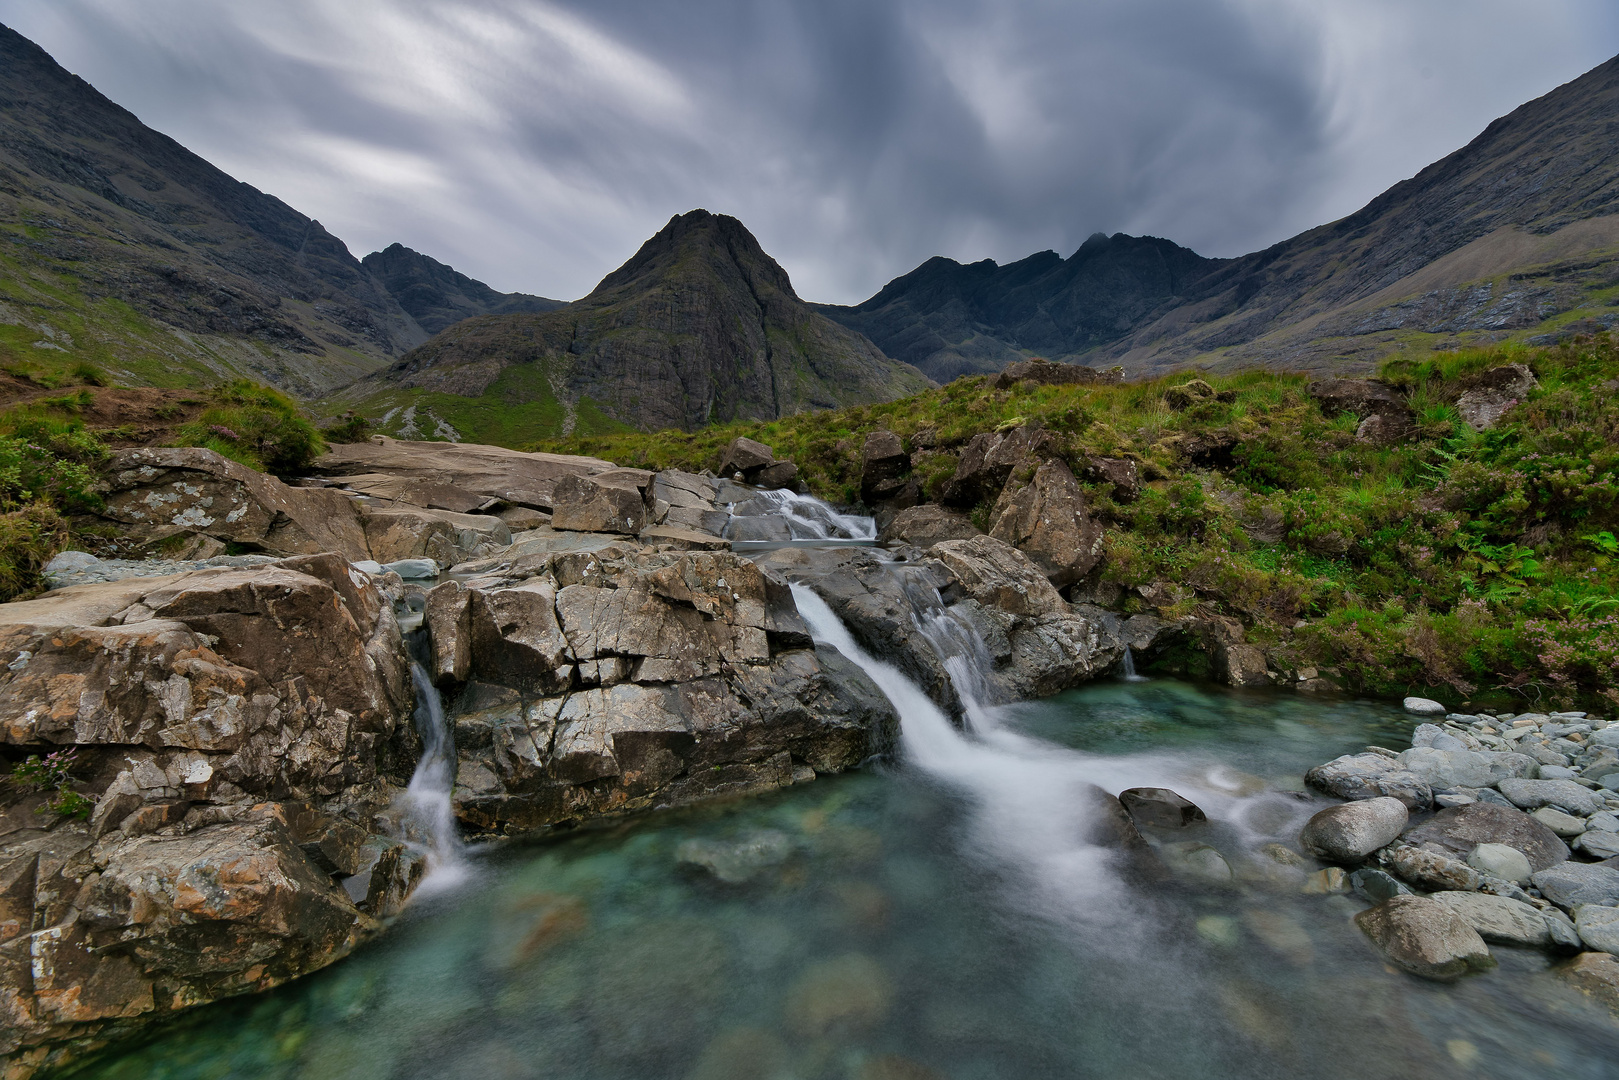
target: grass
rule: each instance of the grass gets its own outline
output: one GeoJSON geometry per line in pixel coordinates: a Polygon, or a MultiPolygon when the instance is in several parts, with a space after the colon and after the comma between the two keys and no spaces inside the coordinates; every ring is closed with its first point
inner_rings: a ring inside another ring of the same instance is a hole
{"type": "MultiPolygon", "coordinates": [[[[1454,698],[1494,694],[1543,705],[1619,701],[1619,412],[1619,343],[1604,334],[1552,347],[1497,346],[1387,361],[1380,376],[1408,393],[1418,426],[1412,437],[1383,448],[1356,439],[1356,416],[1325,416],[1298,375],[1261,372],[1203,376],[1224,397],[1178,411],[1165,404],[1165,390],[1188,381],[1186,374],[1117,386],[1017,386],[1000,392],[980,376],[898,401],[693,432],[611,433],[535,441],[531,449],[588,454],[644,468],[715,469],[729,440],[746,435],[796,462],[810,490],[837,503],[857,503],[864,436],[882,427],[903,437],[923,492],[936,499],[962,445],[979,433],[1030,422],[1054,434],[1056,450],[1086,485],[1092,511],[1108,525],[1103,577],[1133,590],[1163,581],[1181,586],[1187,599],[1169,612],[1236,616],[1285,671],[1316,666],[1347,688],[1390,693],[1440,691],[1454,698]],[[1482,371],[1513,361],[1530,366],[1541,386],[1490,431],[1475,432],[1460,421],[1455,402],[1482,371]],[[1133,458],[1146,482],[1138,499],[1122,503],[1106,485],[1084,481],[1086,462],[1095,457],[1133,458]],[[1230,445],[1229,454],[1198,455],[1188,450],[1211,436],[1230,445]]],[[[1145,610],[1138,593],[1131,590],[1126,610],[1145,610]]]]}

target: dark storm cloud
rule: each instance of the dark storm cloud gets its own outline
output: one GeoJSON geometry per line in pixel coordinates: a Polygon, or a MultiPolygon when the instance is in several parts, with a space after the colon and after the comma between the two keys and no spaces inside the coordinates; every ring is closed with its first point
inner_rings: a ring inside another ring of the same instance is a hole
{"type": "Polygon", "coordinates": [[[1608,0],[1341,0],[654,0],[344,0],[0,0],[0,16],[143,118],[228,170],[317,217],[361,254],[399,239],[506,289],[579,296],[672,214],[698,206],[739,216],[789,269],[806,297],[855,301],[932,254],[1008,260],[1051,246],[1067,255],[1093,230],[1157,233],[1213,255],[1238,255],[1354,209],[1388,185],[1465,142],[1491,119],[1619,51],[1619,17],[1608,0]]]}

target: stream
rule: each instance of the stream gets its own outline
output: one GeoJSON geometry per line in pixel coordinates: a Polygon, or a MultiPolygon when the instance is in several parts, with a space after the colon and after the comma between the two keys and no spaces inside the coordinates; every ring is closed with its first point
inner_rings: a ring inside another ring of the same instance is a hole
{"type": "MultiPolygon", "coordinates": [[[[1397,705],[1121,675],[1040,702],[1000,705],[982,700],[975,643],[942,609],[918,611],[919,625],[945,658],[967,708],[960,729],[896,669],[862,651],[822,600],[798,585],[794,597],[813,634],[863,667],[901,713],[903,746],[897,762],[780,791],[517,842],[462,848],[446,820],[450,747],[431,738],[411,793],[431,876],[389,932],[338,964],[273,992],[199,1008],[64,1074],[109,1080],[967,1080],[1095,1077],[1116,1080],[1390,1077],[1602,1080],[1619,1074],[1619,1025],[1555,974],[1547,953],[1494,945],[1498,969],[1446,986],[1390,970],[1350,920],[1365,902],[1306,890],[1306,871],[1266,856],[1266,845],[1296,846],[1299,826],[1326,801],[1301,793],[1307,768],[1367,744],[1406,747],[1414,723],[1397,705]],[[1093,843],[1091,787],[1169,786],[1199,804],[1211,820],[1160,851],[1182,872],[1147,880],[1123,870],[1118,850],[1093,843]],[[1231,870],[1212,874],[1197,852],[1213,848],[1231,870]]],[[[446,726],[430,712],[418,718],[425,736],[446,726]]]]}

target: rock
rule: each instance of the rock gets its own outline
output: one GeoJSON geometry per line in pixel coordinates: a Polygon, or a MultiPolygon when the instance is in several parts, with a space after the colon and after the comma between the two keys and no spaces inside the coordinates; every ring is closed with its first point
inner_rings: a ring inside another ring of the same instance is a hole
{"type": "Polygon", "coordinates": [[[1091,384],[1117,384],[1123,381],[1124,374],[1122,368],[1101,369],[1063,362],[1053,362],[1037,356],[1025,361],[1013,361],[994,377],[993,386],[1000,390],[1009,389],[1020,382],[1026,381],[1041,385],[1091,384]]]}
{"type": "Polygon", "coordinates": [[[1415,429],[1415,418],[1405,398],[1387,384],[1374,380],[1350,379],[1326,379],[1309,383],[1307,393],[1318,401],[1324,415],[1333,416],[1347,412],[1362,418],[1357,430],[1357,438],[1378,445],[1389,445],[1409,437],[1415,429]]]}
{"type": "Polygon", "coordinates": [[[1566,909],[1572,909],[1581,904],[1613,905],[1619,904],[1619,870],[1605,865],[1566,862],[1533,874],[1530,880],[1546,899],[1566,909]]]}
{"type": "Polygon", "coordinates": [[[749,481],[764,469],[775,463],[775,459],[772,448],[756,441],[738,436],[726,448],[718,471],[720,476],[727,477],[740,473],[749,481]]]}
{"type": "Polygon", "coordinates": [[[784,1010],[788,1026],[802,1038],[815,1039],[838,1033],[874,1029],[888,1014],[894,995],[892,979],[875,960],[858,952],[812,964],[788,991],[784,1010]]]}
{"type": "Polygon", "coordinates": [[[1545,919],[1537,909],[1519,900],[1476,892],[1441,891],[1432,895],[1432,899],[1443,904],[1462,918],[1487,942],[1543,947],[1551,942],[1545,919]]]}
{"type": "Polygon", "coordinates": [[[1584,816],[1600,812],[1606,808],[1601,796],[1570,780],[1549,780],[1505,779],[1497,785],[1502,794],[1516,806],[1523,809],[1532,809],[1549,806],[1584,816]]]}
{"type": "Polygon", "coordinates": [[[338,492],[315,488],[294,488],[203,448],[144,448],[115,451],[104,469],[105,503],[99,515],[118,525],[121,535],[145,544],[184,534],[204,535],[225,543],[249,544],[262,551],[283,555],[337,551],[350,560],[371,557],[355,500],[338,492]]]}
{"type": "Polygon", "coordinates": [[[960,508],[971,508],[983,502],[997,499],[1016,468],[1028,468],[1030,476],[1039,463],[1038,459],[1050,446],[1050,434],[1026,425],[1004,432],[985,432],[974,437],[961,452],[955,473],[941,488],[941,502],[960,508]]]}
{"type": "Polygon", "coordinates": [[[1405,805],[1397,799],[1386,796],[1329,807],[1312,816],[1301,833],[1300,840],[1307,851],[1326,861],[1355,864],[1397,839],[1407,824],[1409,813],[1405,805]]]}
{"type": "Polygon", "coordinates": [[[1612,954],[1619,954],[1619,907],[1583,903],[1574,910],[1576,928],[1582,942],[1591,949],[1612,954]]]}
{"type": "Polygon", "coordinates": [[[362,494],[370,498],[406,504],[422,508],[440,509],[460,513],[470,513],[482,510],[494,500],[437,480],[415,477],[401,477],[383,473],[336,477],[331,481],[345,490],[362,494]]]}
{"type": "Polygon", "coordinates": [[[1470,379],[1471,387],[1456,401],[1456,408],[1463,421],[1477,430],[1484,430],[1494,427],[1505,413],[1540,385],[1531,370],[1523,364],[1515,363],[1490,369],[1470,379]]]}
{"type": "Polygon", "coordinates": [[[1586,831],[1586,821],[1550,807],[1543,807],[1532,812],[1530,816],[1544,825],[1561,838],[1567,839],[1576,837],[1586,831]]]}
{"type": "Polygon", "coordinates": [[[1016,615],[1034,616],[1067,611],[1067,606],[1054,586],[1030,559],[1005,541],[989,536],[981,536],[966,540],[946,541],[934,544],[931,555],[946,567],[968,596],[982,604],[1016,615]]]}
{"type": "Polygon", "coordinates": [[[1494,965],[1484,940],[1462,917],[1444,904],[1431,899],[1401,895],[1356,915],[1355,920],[1362,931],[1393,964],[1417,976],[1438,981],[1453,981],[1472,971],[1484,970],[1494,965]]]}
{"type": "Polygon", "coordinates": [[[1183,411],[1201,402],[1220,400],[1231,400],[1232,397],[1222,397],[1210,384],[1200,379],[1192,379],[1186,383],[1167,389],[1163,396],[1167,406],[1177,411],[1183,411]]]}
{"type": "Polygon", "coordinates": [[[1349,875],[1348,882],[1351,889],[1358,895],[1372,904],[1378,904],[1399,895],[1412,895],[1406,886],[1391,875],[1382,871],[1370,868],[1362,868],[1349,875]]]}
{"type": "Polygon", "coordinates": [[[1572,919],[1557,907],[1549,907],[1541,912],[1547,932],[1549,944],[1556,949],[1576,952],[1581,950],[1584,946],[1572,919]]]}
{"type": "Polygon", "coordinates": [[[1148,846],[1131,815],[1120,800],[1097,785],[1086,785],[1085,799],[1093,814],[1087,825],[1087,839],[1098,845],[1140,852],[1145,851],[1148,846]]]}
{"type": "Polygon", "coordinates": [[[739,841],[731,842],[700,838],[683,841],[676,850],[676,862],[703,867],[719,880],[728,884],[741,884],[752,880],[765,871],[781,865],[793,854],[793,844],[787,835],[775,830],[760,830],[739,841]]]}
{"type": "Polygon", "coordinates": [[[1397,798],[1412,811],[1424,811],[1432,805],[1433,795],[1431,787],[1399,763],[1398,759],[1371,753],[1345,755],[1309,770],[1305,779],[1309,785],[1339,798],[1357,800],[1385,796],[1397,798]]]}
{"type": "Polygon", "coordinates": [[[98,564],[101,560],[94,556],[82,551],[68,550],[59,553],[46,563],[42,570],[46,574],[64,574],[76,572],[98,564]]]}
{"type": "Polygon", "coordinates": [[[1115,502],[1130,503],[1139,497],[1141,489],[1139,466],[1134,460],[1123,458],[1088,458],[1084,470],[1086,478],[1093,481],[1110,485],[1115,502]]]}
{"type": "Polygon", "coordinates": [[[1429,699],[1418,697],[1405,697],[1404,702],[1404,707],[1407,711],[1423,715],[1443,715],[1449,711],[1442,703],[1429,699]]]}
{"type": "Polygon", "coordinates": [[[1483,883],[1479,872],[1462,861],[1428,850],[1401,842],[1379,853],[1379,860],[1394,874],[1418,888],[1430,891],[1477,891],[1483,883]]]}
{"type": "Polygon", "coordinates": [[[1619,1018],[1619,961],[1606,952],[1585,952],[1558,968],[1559,974],[1589,996],[1605,1005],[1619,1018]]]}
{"type": "Polygon", "coordinates": [[[637,534],[648,524],[648,510],[642,490],[629,478],[620,481],[604,480],[599,476],[565,476],[555,484],[552,527],[559,530],[637,534]]]}
{"type": "MultiPolygon", "coordinates": [[[[1538,767],[1533,758],[1523,754],[1431,746],[1411,748],[1398,754],[1399,763],[1436,791],[1446,789],[1492,787],[1505,779],[1520,778],[1533,773],[1538,767]]],[[[1442,736],[1448,741],[1458,742],[1449,736],[1442,736]]]]}
{"type": "Polygon", "coordinates": [[[1235,875],[1229,863],[1218,850],[1206,844],[1194,842],[1165,844],[1161,850],[1166,863],[1179,877],[1209,885],[1224,886],[1232,884],[1235,880],[1235,875]]]}
{"type": "Polygon", "coordinates": [[[1018,484],[1015,475],[1002,492],[991,513],[990,535],[1011,545],[1028,555],[1054,585],[1060,588],[1076,582],[1091,572],[1101,558],[1103,528],[1089,517],[1083,492],[1065,462],[1054,460],[1040,464],[1026,483],[1018,484]]]}
{"type": "Polygon", "coordinates": [[[730,550],[731,542],[710,533],[684,528],[665,526],[649,526],[641,531],[639,539],[645,543],[654,544],[667,548],[690,550],[710,550],[715,551],[730,550]]]}
{"type": "Polygon", "coordinates": [[[494,516],[462,514],[414,507],[395,506],[368,510],[361,520],[367,545],[375,561],[386,563],[412,559],[430,559],[446,567],[504,550],[513,540],[504,521],[494,516]]]}
{"type": "Polygon", "coordinates": [[[588,457],[523,452],[480,444],[396,440],[380,435],[361,443],[331,444],[327,453],[314,463],[311,470],[318,475],[338,478],[366,474],[422,480],[453,487],[486,499],[494,498],[521,507],[550,512],[554,486],[563,476],[599,474],[616,467],[610,462],[588,457]]]}
{"type": "Polygon", "coordinates": [[[870,507],[899,496],[905,489],[911,469],[910,456],[904,449],[899,437],[890,431],[879,429],[868,434],[862,448],[861,499],[870,507]]]}
{"type": "Polygon", "coordinates": [[[1327,867],[1309,876],[1301,889],[1304,893],[1314,895],[1334,895],[1346,893],[1352,888],[1349,877],[1340,867],[1327,867]]]}
{"type": "Polygon", "coordinates": [[[439,573],[439,566],[433,559],[408,559],[388,563],[382,569],[387,572],[398,574],[401,578],[407,580],[436,578],[439,573]]]}
{"type": "Polygon", "coordinates": [[[1619,832],[1600,830],[1589,830],[1581,835],[1575,842],[1575,846],[1581,851],[1597,859],[1611,859],[1619,856],[1619,832]]]}
{"type": "Polygon", "coordinates": [[[1517,849],[1502,844],[1484,843],[1477,846],[1466,858],[1468,865],[1491,877],[1520,884],[1527,883],[1532,873],[1528,859],[1517,849]]]}
{"type": "Polygon", "coordinates": [[[1443,810],[1405,835],[1405,842],[1453,857],[1466,858],[1480,843],[1505,845],[1523,853],[1533,871],[1543,870],[1567,860],[1568,846],[1541,822],[1517,809],[1480,802],[1443,810]]]}
{"type": "Polygon", "coordinates": [[[782,489],[796,489],[799,471],[797,465],[790,461],[778,461],[758,471],[751,481],[758,487],[769,490],[782,489]]]}
{"type": "Polygon", "coordinates": [[[984,534],[973,525],[966,514],[949,510],[935,503],[901,509],[880,533],[879,540],[885,543],[895,541],[907,543],[919,548],[928,548],[939,542],[949,540],[966,540],[984,534]]]}
{"type": "Polygon", "coordinates": [[[1208,820],[1205,813],[1196,805],[1170,789],[1149,787],[1126,789],[1119,794],[1119,801],[1137,824],[1161,828],[1181,828],[1208,820]]]}

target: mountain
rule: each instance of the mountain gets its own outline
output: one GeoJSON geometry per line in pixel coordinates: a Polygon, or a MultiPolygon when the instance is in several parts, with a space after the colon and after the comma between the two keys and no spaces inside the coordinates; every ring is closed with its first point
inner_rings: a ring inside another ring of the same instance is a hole
{"type": "Polygon", "coordinates": [[[479,315],[550,311],[565,306],[566,302],[520,293],[500,293],[480,281],[473,279],[430,257],[396,243],[381,251],[368,254],[361,262],[389,291],[404,309],[428,334],[435,334],[463,319],[479,315]]]}
{"type": "Polygon", "coordinates": [[[737,219],[696,210],[677,216],[584,298],[554,312],[480,316],[453,325],[392,365],[339,394],[330,404],[355,408],[389,433],[455,435],[511,444],[558,434],[623,428],[692,430],[718,421],[772,419],[808,409],[891,400],[931,385],[916,368],[891,360],[863,336],[827,318],[797,297],[786,273],[737,219]]]}
{"type": "Polygon", "coordinates": [[[427,336],[378,279],[318,222],[221,171],[106,98],[27,39],[0,25],[0,346],[11,364],[72,358],[100,362],[122,381],[185,385],[245,374],[303,394],[323,392],[387,363],[427,336]]]}
{"type": "Polygon", "coordinates": [[[1165,239],[1095,234],[1068,260],[1049,250],[1002,267],[987,259],[967,266],[939,256],[889,284],[873,298],[853,308],[820,307],[821,311],[868,336],[892,357],[910,362],[941,383],[966,374],[997,371],[1013,360],[1025,359],[1028,351],[1062,358],[1081,354],[1117,339],[1120,333],[1175,305],[1187,284],[1205,276],[1219,264],[1165,239]]]}
{"type": "Polygon", "coordinates": [[[933,258],[858,306],[820,310],[937,377],[1001,367],[1011,358],[1031,354],[1148,374],[1191,363],[1224,371],[1254,365],[1312,370],[1364,370],[1397,348],[1422,350],[1509,339],[1537,342],[1613,326],[1619,318],[1619,61],[1617,57],[1489,125],[1473,142],[1383,193],[1355,214],[1238,259],[1212,260],[1152,237],[1093,237],[1068,261],[1048,252],[1003,267],[933,258]]]}

